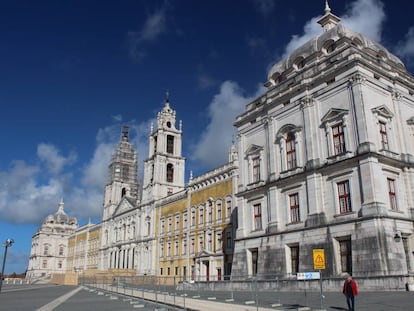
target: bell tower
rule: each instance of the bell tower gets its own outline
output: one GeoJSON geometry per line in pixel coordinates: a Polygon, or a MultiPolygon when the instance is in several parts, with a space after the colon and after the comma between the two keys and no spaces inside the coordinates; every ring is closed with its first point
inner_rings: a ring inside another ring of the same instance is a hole
{"type": "Polygon", "coordinates": [[[117,146],[115,152],[112,156],[109,166],[109,176],[107,184],[105,188],[103,216],[103,221],[104,221],[111,217],[120,201],[125,196],[136,203],[139,199],[139,193],[138,191],[139,187],[137,173],[137,154],[133,146],[129,141],[129,129],[127,125],[122,126],[121,139],[117,146]]]}
{"type": "Polygon", "coordinates": [[[176,112],[170,106],[168,94],[163,109],[158,113],[157,120],[157,127],[155,130],[151,124],[151,131],[149,139],[149,157],[144,162],[144,176],[142,201],[145,202],[161,198],[180,191],[184,189],[185,158],[182,155],[182,123],[180,121],[178,130],[176,127],[176,112]]]}

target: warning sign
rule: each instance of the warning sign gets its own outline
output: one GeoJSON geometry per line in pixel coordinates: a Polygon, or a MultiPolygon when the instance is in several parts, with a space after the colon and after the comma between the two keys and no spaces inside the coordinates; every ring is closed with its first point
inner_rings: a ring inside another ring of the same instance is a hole
{"type": "Polygon", "coordinates": [[[325,268],[325,256],[324,249],[314,249],[313,251],[313,255],[314,269],[317,270],[324,270],[325,268]]]}

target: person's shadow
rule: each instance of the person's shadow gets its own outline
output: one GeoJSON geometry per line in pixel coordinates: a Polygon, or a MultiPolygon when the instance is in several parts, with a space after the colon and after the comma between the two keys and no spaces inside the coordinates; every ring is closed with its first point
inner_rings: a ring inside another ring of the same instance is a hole
{"type": "Polygon", "coordinates": [[[329,307],[329,308],[337,310],[344,310],[348,311],[348,309],[347,308],[332,306],[329,307]]]}

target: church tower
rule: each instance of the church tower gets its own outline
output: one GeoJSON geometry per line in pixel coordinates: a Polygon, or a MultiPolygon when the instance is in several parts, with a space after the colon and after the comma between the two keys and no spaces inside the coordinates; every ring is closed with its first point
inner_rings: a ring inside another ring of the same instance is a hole
{"type": "Polygon", "coordinates": [[[111,217],[120,201],[125,196],[130,199],[135,203],[139,200],[137,170],[137,154],[133,146],[129,141],[129,128],[125,125],[122,129],[121,138],[109,165],[109,177],[108,182],[105,188],[103,218],[104,221],[111,217]]]}
{"type": "Polygon", "coordinates": [[[151,130],[149,142],[149,157],[144,163],[144,171],[143,194],[142,201],[147,202],[152,200],[161,198],[184,189],[185,158],[182,155],[182,123],[180,121],[178,130],[176,127],[176,112],[170,106],[168,95],[165,104],[162,110],[158,114],[156,131],[151,125],[151,130]]]}

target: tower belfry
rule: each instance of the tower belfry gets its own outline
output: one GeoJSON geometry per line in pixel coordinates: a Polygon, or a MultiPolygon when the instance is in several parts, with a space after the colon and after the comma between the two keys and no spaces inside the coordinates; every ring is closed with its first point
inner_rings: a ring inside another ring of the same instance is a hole
{"type": "Polygon", "coordinates": [[[137,163],[137,154],[134,147],[129,141],[129,126],[123,125],[121,133],[121,138],[113,155],[112,156],[109,166],[109,172],[108,181],[105,190],[103,221],[110,217],[111,217],[116,207],[124,196],[125,196],[135,202],[139,200],[139,195],[138,191],[139,187],[137,173],[138,164],[137,163]]]}
{"type": "Polygon", "coordinates": [[[169,100],[169,92],[167,94],[164,106],[157,116],[157,129],[151,128],[148,159],[145,160],[144,167],[144,174],[143,195],[142,200],[143,202],[161,198],[184,189],[184,181],[185,159],[182,155],[182,125],[180,121],[178,130],[176,127],[176,112],[171,108],[169,100]]]}

